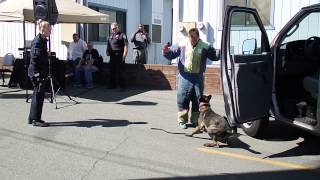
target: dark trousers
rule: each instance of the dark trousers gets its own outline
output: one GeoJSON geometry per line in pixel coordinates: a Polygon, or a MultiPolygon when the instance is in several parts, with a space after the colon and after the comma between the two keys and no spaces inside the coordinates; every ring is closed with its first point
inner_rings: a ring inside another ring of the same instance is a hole
{"type": "Polygon", "coordinates": [[[147,54],[146,49],[134,49],[133,52],[133,57],[135,64],[146,64],[147,60],[147,54]]]}
{"type": "Polygon", "coordinates": [[[203,83],[203,77],[201,76],[197,77],[192,79],[192,81],[189,80],[180,75],[179,76],[179,80],[177,96],[177,102],[178,110],[180,111],[189,110],[189,105],[191,100],[192,104],[192,112],[199,112],[199,100],[201,96],[203,93],[204,86],[203,83]]]}
{"type": "Polygon", "coordinates": [[[31,120],[35,120],[37,121],[41,120],[42,111],[45,94],[46,89],[46,85],[47,81],[45,80],[41,80],[40,82],[39,78],[33,77],[31,79],[33,86],[34,90],[33,92],[32,99],[29,116],[29,122],[33,121],[31,120]]]}
{"type": "Polygon", "coordinates": [[[118,55],[112,55],[110,58],[110,79],[109,86],[110,88],[114,88],[118,86],[116,85],[119,84],[120,88],[126,88],[124,73],[125,69],[125,63],[126,62],[122,61],[122,54],[118,55]]]}
{"type": "Polygon", "coordinates": [[[74,60],[68,60],[67,63],[66,70],[65,70],[67,74],[69,73],[73,73],[74,77],[73,75],[73,81],[75,81],[76,66],[78,65],[81,59],[82,58],[78,58],[74,60]]]}
{"type": "Polygon", "coordinates": [[[198,123],[198,119],[200,114],[199,111],[199,99],[203,93],[203,76],[193,75],[185,75],[185,78],[183,75],[179,74],[179,81],[177,97],[178,113],[178,122],[181,123],[187,123],[188,121],[188,116],[190,100],[192,103],[192,110],[190,119],[191,123],[196,124],[198,123]]]}

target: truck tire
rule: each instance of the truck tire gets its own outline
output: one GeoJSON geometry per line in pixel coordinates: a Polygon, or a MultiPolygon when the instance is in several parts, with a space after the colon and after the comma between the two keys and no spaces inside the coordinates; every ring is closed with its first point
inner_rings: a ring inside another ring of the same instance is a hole
{"type": "Polygon", "coordinates": [[[266,130],[268,125],[269,119],[267,118],[263,118],[263,119],[250,122],[245,123],[240,125],[240,126],[246,134],[252,137],[257,138],[263,138],[266,134],[266,130]]]}

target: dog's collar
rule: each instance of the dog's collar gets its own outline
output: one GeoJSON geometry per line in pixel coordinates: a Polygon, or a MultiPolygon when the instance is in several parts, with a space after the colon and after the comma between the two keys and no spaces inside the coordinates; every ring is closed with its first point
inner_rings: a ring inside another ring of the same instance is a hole
{"type": "Polygon", "coordinates": [[[210,103],[206,103],[202,102],[200,104],[204,105],[208,105],[210,108],[210,103]]]}
{"type": "Polygon", "coordinates": [[[208,111],[210,108],[210,103],[201,103],[201,105],[199,107],[199,111],[202,112],[208,111]]]}

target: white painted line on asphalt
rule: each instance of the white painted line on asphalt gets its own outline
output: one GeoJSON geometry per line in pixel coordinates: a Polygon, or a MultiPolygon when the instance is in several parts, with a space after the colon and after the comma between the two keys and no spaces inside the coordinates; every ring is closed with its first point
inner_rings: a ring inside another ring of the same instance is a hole
{"type": "Polygon", "coordinates": [[[243,155],[235,153],[226,152],[215,150],[208,149],[204,148],[198,148],[199,151],[204,152],[210,154],[216,154],[230,157],[238,159],[246,160],[250,161],[254,161],[259,162],[265,164],[271,164],[271,165],[283,167],[296,169],[307,170],[314,170],[310,167],[308,167],[304,165],[291,163],[284,162],[272,160],[265,159],[254,157],[243,155]]]}

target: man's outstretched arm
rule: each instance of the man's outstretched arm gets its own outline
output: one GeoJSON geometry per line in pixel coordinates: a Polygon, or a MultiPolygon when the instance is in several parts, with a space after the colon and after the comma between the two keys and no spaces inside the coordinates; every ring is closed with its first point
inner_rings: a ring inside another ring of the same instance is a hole
{"type": "Polygon", "coordinates": [[[205,49],[205,51],[207,58],[213,61],[218,61],[219,59],[219,58],[215,49],[216,48],[214,48],[211,46],[210,45],[208,49],[205,49]]]}
{"type": "Polygon", "coordinates": [[[171,60],[177,58],[179,56],[180,56],[181,51],[180,48],[178,48],[175,50],[174,51],[170,49],[168,45],[165,45],[162,50],[163,55],[166,59],[171,60]]]}

